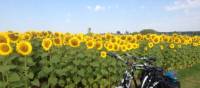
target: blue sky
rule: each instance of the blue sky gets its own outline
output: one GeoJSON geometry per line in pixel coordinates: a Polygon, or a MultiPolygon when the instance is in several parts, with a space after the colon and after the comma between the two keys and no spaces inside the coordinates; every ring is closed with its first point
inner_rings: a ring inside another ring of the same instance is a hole
{"type": "Polygon", "coordinates": [[[145,28],[151,28],[155,29],[159,31],[183,31],[200,30],[200,0],[0,0],[0,31],[12,30],[17,31],[42,30],[46,30],[66,32],[71,32],[75,33],[82,32],[87,32],[87,28],[91,27],[93,32],[99,33],[108,32],[115,32],[118,30],[125,32],[126,30],[131,32],[135,31],[139,31],[145,28]]]}

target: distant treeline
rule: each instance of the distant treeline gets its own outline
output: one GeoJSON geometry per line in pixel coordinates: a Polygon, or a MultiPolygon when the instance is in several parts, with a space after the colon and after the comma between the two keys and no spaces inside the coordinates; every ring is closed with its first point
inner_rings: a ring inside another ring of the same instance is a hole
{"type": "Polygon", "coordinates": [[[176,34],[189,35],[200,35],[200,31],[182,31],[181,33],[181,31],[167,32],[159,32],[153,29],[144,29],[140,31],[140,33],[145,34],[152,33],[165,34],[170,34],[168,35],[172,34],[176,33],[176,34]]]}
{"type": "Polygon", "coordinates": [[[186,31],[184,32],[158,32],[156,33],[163,34],[171,34],[175,33],[185,35],[200,35],[200,31],[186,31]]]}

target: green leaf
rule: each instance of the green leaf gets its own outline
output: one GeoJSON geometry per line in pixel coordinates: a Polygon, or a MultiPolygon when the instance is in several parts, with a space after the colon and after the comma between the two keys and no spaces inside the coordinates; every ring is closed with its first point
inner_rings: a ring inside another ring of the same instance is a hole
{"type": "Polygon", "coordinates": [[[33,80],[34,74],[33,72],[29,72],[28,75],[28,76],[31,80],[32,78],[33,80]]]}
{"type": "Polygon", "coordinates": [[[55,71],[58,76],[62,76],[65,75],[65,70],[63,69],[59,69],[55,70],[55,71]]]}
{"type": "Polygon", "coordinates": [[[30,66],[32,66],[36,63],[34,63],[32,58],[30,57],[25,58],[27,59],[27,64],[30,66]]]}
{"type": "Polygon", "coordinates": [[[84,75],[85,71],[82,69],[78,71],[78,75],[82,77],[84,77],[84,75]]]}
{"type": "Polygon", "coordinates": [[[48,77],[47,76],[49,75],[47,74],[43,71],[40,71],[38,74],[38,78],[48,77]]]}
{"type": "Polygon", "coordinates": [[[19,81],[20,79],[19,75],[17,73],[13,72],[9,74],[8,79],[11,83],[12,82],[19,81]]]}
{"type": "Polygon", "coordinates": [[[60,85],[58,86],[64,87],[65,83],[66,82],[62,79],[60,79],[58,83],[60,85]]]}
{"type": "Polygon", "coordinates": [[[47,74],[49,74],[53,69],[50,67],[45,67],[47,66],[43,67],[42,71],[43,71],[47,74]]]}
{"type": "Polygon", "coordinates": [[[0,72],[4,73],[8,71],[9,71],[10,67],[9,66],[1,65],[0,66],[0,72]]]}
{"type": "Polygon", "coordinates": [[[6,82],[0,81],[0,88],[4,88],[6,84],[6,82]]]}
{"type": "Polygon", "coordinates": [[[40,83],[38,79],[34,79],[31,83],[34,87],[35,86],[39,87],[40,85],[40,83]]]}
{"type": "Polygon", "coordinates": [[[48,83],[53,86],[55,86],[57,84],[57,80],[58,80],[55,75],[51,75],[48,79],[48,83]]]}
{"type": "Polygon", "coordinates": [[[55,63],[55,64],[59,62],[60,60],[59,56],[57,55],[53,55],[51,59],[50,58],[50,63],[55,63]]]}
{"type": "Polygon", "coordinates": [[[81,80],[82,79],[78,76],[74,76],[73,79],[76,84],[80,82],[81,80]]]}

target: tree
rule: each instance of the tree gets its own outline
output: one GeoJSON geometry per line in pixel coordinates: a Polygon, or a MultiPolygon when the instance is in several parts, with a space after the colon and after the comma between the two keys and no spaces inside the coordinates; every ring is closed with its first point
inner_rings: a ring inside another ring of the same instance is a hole
{"type": "Polygon", "coordinates": [[[115,33],[117,34],[121,34],[121,32],[119,30],[115,33]]]}
{"type": "Polygon", "coordinates": [[[88,28],[88,33],[86,34],[91,34],[91,27],[88,28]]]}
{"type": "Polygon", "coordinates": [[[145,34],[152,33],[157,33],[157,31],[153,29],[144,29],[140,31],[141,34],[145,34]]]}

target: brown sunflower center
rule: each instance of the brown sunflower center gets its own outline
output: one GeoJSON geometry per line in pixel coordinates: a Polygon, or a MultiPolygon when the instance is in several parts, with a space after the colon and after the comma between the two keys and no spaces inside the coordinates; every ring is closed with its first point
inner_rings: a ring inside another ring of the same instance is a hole
{"type": "Polygon", "coordinates": [[[45,45],[44,43],[45,47],[49,47],[50,45],[50,41],[45,41],[45,45]]]}
{"type": "Polygon", "coordinates": [[[16,41],[18,38],[19,37],[15,34],[9,34],[10,39],[14,41],[16,41]]]}
{"type": "Polygon", "coordinates": [[[98,48],[102,45],[100,43],[96,43],[96,47],[98,48]]]}
{"type": "Polygon", "coordinates": [[[88,42],[88,46],[92,46],[94,44],[92,42],[88,42]]]}
{"type": "Polygon", "coordinates": [[[0,37],[0,43],[7,43],[7,39],[5,37],[1,36],[0,37]]]}
{"type": "Polygon", "coordinates": [[[56,44],[60,44],[60,42],[61,42],[59,38],[56,38],[55,41],[56,44]]]}
{"type": "Polygon", "coordinates": [[[27,52],[28,50],[28,46],[24,44],[23,43],[20,47],[20,50],[24,52],[27,52]]]}
{"type": "Polygon", "coordinates": [[[78,41],[74,39],[74,40],[71,41],[72,45],[76,46],[77,44],[78,46],[78,41]]]}
{"type": "Polygon", "coordinates": [[[3,46],[2,44],[1,50],[4,52],[8,52],[9,51],[9,47],[8,46],[4,44],[3,46]]]}

